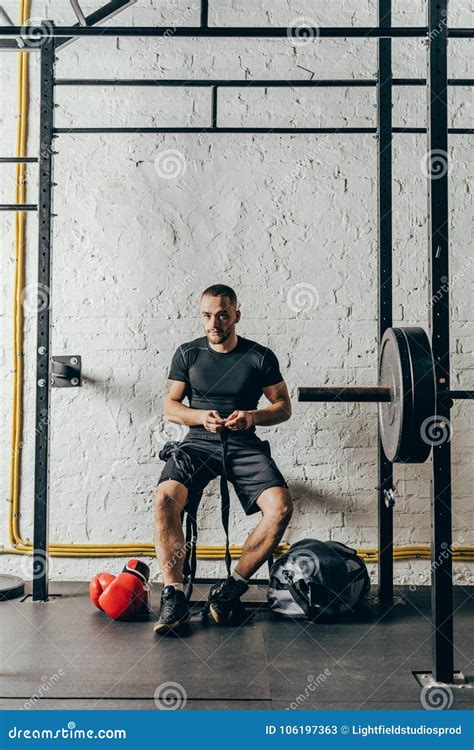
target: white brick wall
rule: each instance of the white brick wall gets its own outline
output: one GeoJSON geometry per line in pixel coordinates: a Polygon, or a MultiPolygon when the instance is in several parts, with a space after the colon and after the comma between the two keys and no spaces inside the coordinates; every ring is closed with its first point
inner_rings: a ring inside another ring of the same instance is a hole
{"type": "MultiPolygon", "coordinates": [[[[282,426],[258,429],[261,436],[271,440],[275,456],[289,483],[297,507],[286,540],[292,542],[307,535],[337,539],[356,546],[377,546],[375,406],[368,405],[305,405],[295,402],[297,385],[323,383],[372,385],[376,372],[376,141],[371,135],[65,135],[56,140],[53,309],[53,354],[82,354],[84,381],[82,390],[52,391],[50,540],[60,542],[152,542],[153,491],[160,471],[159,446],[175,429],[162,421],[163,385],[170,359],[177,345],[200,334],[197,308],[200,291],[212,282],[228,282],[237,290],[243,307],[239,334],[272,346],[279,358],[293,398],[294,417],[282,426]],[[181,152],[187,167],[181,179],[163,180],[155,168],[156,157],[167,148],[181,152]],[[305,282],[316,288],[317,308],[293,311],[286,300],[296,284],[305,282]],[[318,414],[316,430],[307,419],[318,414]]],[[[286,40],[110,40],[79,40],[59,54],[58,77],[276,78],[339,77],[375,77],[375,40],[322,40],[295,48],[286,40]]],[[[427,272],[426,187],[420,164],[427,145],[423,135],[394,135],[394,325],[427,324],[427,272]]],[[[219,91],[219,125],[375,125],[375,89],[242,89],[219,91]]],[[[57,88],[57,125],[206,125],[211,115],[208,90],[57,88]]],[[[450,193],[453,386],[473,386],[472,285],[472,150],[467,136],[452,136],[450,193]]],[[[375,23],[376,3],[337,2],[316,14],[313,2],[214,0],[209,23],[236,25],[287,24],[300,16],[324,25],[375,23]]],[[[0,497],[7,498],[10,448],[13,227],[10,215],[1,214],[1,448],[0,497]]],[[[453,486],[454,540],[472,545],[472,405],[460,402],[453,411],[453,486]]],[[[399,497],[395,514],[395,544],[429,544],[429,465],[395,467],[399,497]]],[[[25,444],[22,470],[21,529],[24,539],[32,537],[35,317],[26,314],[25,444]]],[[[150,0],[141,0],[115,23],[158,24],[198,23],[197,3],[161,2],[159,11],[150,0]]],[[[16,55],[0,55],[3,94],[1,111],[2,154],[14,153],[16,114],[16,55]]],[[[420,87],[394,90],[394,125],[424,126],[426,93],[420,87]]],[[[395,77],[425,77],[425,50],[420,40],[393,40],[395,77]]],[[[87,579],[100,569],[120,570],[123,560],[53,558],[51,578],[87,579]]],[[[217,481],[205,492],[199,517],[201,543],[222,544],[217,481]]],[[[450,89],[450,126],[472,127],[471,90],[458,87],[450,89]]],[[[474,77],[472,46],[465,40],[450,41],[450,77],[474,77]]],[[[32,17],[74,22],[68,1],[33,3],[32,17]]],[[[233,493],[231,542],[242,543],[258,517],[245,518],[233,493]]],[[[424,24],[424,3],[398,2],[393,24],[424,24]]],[[[397,582],[427,582],[428,562],[396,563],[397,582]]],[[[37,150],[37,57],[32,59],[30,154],[37,150]]],[[[28,217],[27,284],[36,282],[36,221],[28,217]]],[[[466,2],[451,2],[451,25],[473,25],[466,2]]],[[[1,202],[12,201],[15,170],[2,165],[1,202]]],[[[29,561],[7,555],[1,569],[25,574],[29,561]]],[[[199,575],[222,573],[224,562],[200,561],[199,575]]],[[[455,565],[456,581],[470,581],[469,565],[455,565]]],[[[29,199],[35,201],[36,167],[29,169],[29,199]]],[[[9,0],[3,6],[16,19],[18,2],[9,0]]],[[[3,506],[2,537],[6,545],[6,502],[3,506]]]]}

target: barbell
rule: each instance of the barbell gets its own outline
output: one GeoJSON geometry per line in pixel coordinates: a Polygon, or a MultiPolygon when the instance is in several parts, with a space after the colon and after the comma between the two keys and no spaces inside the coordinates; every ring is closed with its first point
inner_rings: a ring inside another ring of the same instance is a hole
{"type": "MultiPolygon", "coordinates": [[[[449,435],[450,425],[437,417],[437,392],[432,349],[428,334],[420,327],[393,327],[386,330],[381,340],[378,373],[378,385],[373,387],[298,387],[298,402],[378,402],[380,434],[384,452],[388,460],[395,463],[422,463],[428,459],[438,431],[449,435]]],[[[449,408],[454,398],[473,398],[474,391],[446,391],[441,392],[449,408]]]]}

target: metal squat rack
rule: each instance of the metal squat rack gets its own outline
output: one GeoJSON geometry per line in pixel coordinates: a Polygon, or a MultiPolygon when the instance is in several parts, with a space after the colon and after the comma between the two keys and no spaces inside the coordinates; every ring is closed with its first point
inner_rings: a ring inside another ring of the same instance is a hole
{"type": "MultiPolygon", "coordinates": [[[[378,40],[378,75],[376,79],[296,80],[151,80],[56,79],[55,74],[55,52],[78,37],[163,37],[283,39],[290,35],[287,27],[220,27],[208,25],[208,0],[201,0],[201,22],[199,26],[166,27],[93,26],[98,19],[91,16],[81,25],[58,27],[46,20],[41,26],[42,42],[37,46],[38,28],[7,26],[0,27],[0,48],[35,51],[41,56],[41,98],[39,158],[1,157],[0,162],[39,162],[39,196],[37,205],[1,205],[0,210],[38,211],[38,285],[50,295],[51,284],[54,138],[64,133],[186,133],[321,134],[325,133],[374,134],[377,140],[378,188],[378,342],[392,322],[392,133],[427,133],[428,169],[428,249],[429,271],[428,299],[432,300],[437,289],[449,289],[448,196],[448,168],[432,179],[433,162],[441,152],[448,159],[448,134],[471,134],[472,130],[460,128],[448,129],[448,86],[472,85],[473,79],[447,79],[448,38],[472,38],[474,29],[447,28],[447,0],[428,0],[427,25],[422,27],[392,27],[391,22],[392,0],[378,0],[378,27],[309,27],[306,32],[319,38],[374,38],[378,40]],[[55,87],[60,86],[184,86],[209,87],[211,94],[210,127],[174,127],[54,128],[55,87]],[[220,127],[218,123],[218,94],[220,87],[377,87],[377,128],[220,127]],[[427,86],[427,129],[392,127],[392,90],[394,86],[427,86]],[[421,38],[427,45],[427,79],[397,79],[392,77],[392,38],[421,38]]],[[[451,468],[450,442],[446,441],[432,448],[431,506],[432,644],[433,680],[453,684],[454,675],[452,555],[451,468]]],[[[41,304],[37,314],[36,436],[34,519],[34,562],[41,574],[33,579],[33,600],[48,601],[48,580],[47,561],[48,539],[50,394],[52,367],[50,352],[51,326],[50,304],[41,304]]],[[[378,454],[379,591],[379,602],[389,606],[393,601],[393,502],[386,502],[393,494],[393,464],[384,456],[379,429],[378,454]]],[[[435,306],[431,304],[429,325],[438,393],[448,392],[450,387],[449,292],[445,292],[435,306]]],[[[440,398],[436,415],[448,419],[449,406],[440,398]]],[[[109,12],[124,4],[125,0],[113,0],[103,7],[109,12]]]]}

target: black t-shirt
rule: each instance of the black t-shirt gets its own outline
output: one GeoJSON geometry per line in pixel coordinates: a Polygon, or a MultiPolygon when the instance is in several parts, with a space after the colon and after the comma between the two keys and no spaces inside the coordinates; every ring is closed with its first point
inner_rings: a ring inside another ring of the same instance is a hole
{"type": "MultiPolygon", "coordinates": [[[[251,340],[238,336],[236,347],[230,352],[220,353],[213,350],[208,343],[207,336],[203,336],[180,346],[174,354],[168,375],[169,379],[183,382],[187,384],[185,395],[188,399],[190,408],[209,410],[217,410],[223,419],[236,410],[255,410],[262,394],[262,388],[283,381],[277,357],[271,349],[251,340]]],[[[203,426],[197,426],[190,429],[205,430],[203,426]]],[[[246,432],[255,432],[254,426],[246,432]]]]}

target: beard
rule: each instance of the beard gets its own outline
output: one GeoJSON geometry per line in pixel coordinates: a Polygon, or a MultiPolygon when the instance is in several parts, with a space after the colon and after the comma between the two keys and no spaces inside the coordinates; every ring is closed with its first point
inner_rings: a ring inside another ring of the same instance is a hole
{"type": "Polygon", "coordinates": [[[209,340],[213,343],[222,343],[228,339],[231,334],[230,330],[226,332],[224,331],[216,333],[207,333],[207,336],[209,340]]]}

